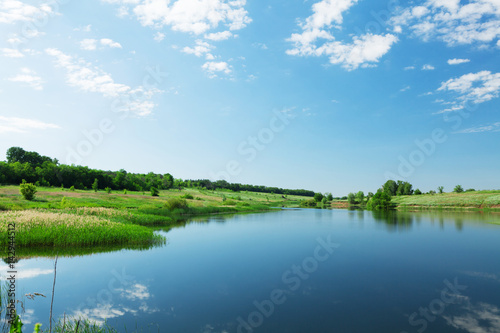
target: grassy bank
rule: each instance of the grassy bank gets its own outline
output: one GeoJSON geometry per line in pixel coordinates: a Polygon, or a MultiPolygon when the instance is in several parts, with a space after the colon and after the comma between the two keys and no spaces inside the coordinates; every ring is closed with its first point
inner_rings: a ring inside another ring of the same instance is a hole
{"type": "Polygon", "coordinates": [[[40,187],[34,200],[30,201],[24,199],[19,192],[19,186],[5,186],[0,188],[0,245],[5,251],[8,241],[7,235],[9,223],[16,223],[16,251],[21,253],[26,249],[37,247],[46,250],[79,247],[112,246],[120,245],[125,246],[149,245],[164,242],[163,238],[155,235],[153,227],[165,230],[191,217],[216,214],[264,211],[277,207],[297,207],[305,197],[249,192],[215,191],[192,189],[160,191],[159,197],[152,197],[149,192],[120,192],[110,193],[78,190],[74,191],[40,187]]]}
{"type": "Polygon", "coordinates": [[[454,193],[429,194],[406,196],[393,196],[391,202],[396,204],[398,209],[483,209],[500,210],[500,191],[476,191],[472,192],[454,193]]]}

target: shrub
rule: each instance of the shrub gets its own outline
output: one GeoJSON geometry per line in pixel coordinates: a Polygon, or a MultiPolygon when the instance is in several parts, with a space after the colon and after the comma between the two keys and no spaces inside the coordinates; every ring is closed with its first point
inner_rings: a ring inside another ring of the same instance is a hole
{"type": "Polygon", "coordinates": [[[127,189],[124,189],[123,194],[127,195],[125,194],[127,194],[127,189]]]}
{"type": "Polygon", "coordinates": [[[317,192],[319,193],[315,193],[314,196],[314,200],[317,202],[321,202],[324,196],[322,195],[324,194],[317,192]]]}
{"type": "Polygon", "coordinates": [[[164,207],[167,208],[169,210],[180,209],[184,209],[188,207],[187,204],[186,200],[178,198],[170,198],[165,202],[164,207]]]}
{"type": "Polygon", "coordinates": [[[457,185],[454,189],[454,192],[459,193],[465,192],[464,191],[464,190],[461,185],[457,185]]]}
{"type": "Polygon", "coordinates": [[[186,194],[182,196],[181,197],[181,198],[188,199],[194,199],[194,197],[190,194],[186,194]]]}
{"type": "Polygon", "coordinates": [[[20,185],[20,192],[24,198],[25,199],[30,201],[33,200],[37,191],[37,190],[36,186],[31,183],[25,183],[27,182],[23,179],[22,183],[20,185]]]}
{"type": "Polygon", "coordinates": [[[301,207],[312,208],[316,207],[317,205],[317,203],[315,199],[307,199],[309,200],[302,201],[300,205],[301,207]]]}
{"type": "Polygon", "coordinates": [[[110,187],[106,187],[105,190],[108,194],[111,194],[112,191],[110,187]]]}
{"type": "Polygon", "coordinates": [[[98,190],[98,180],[96,177],[92,185],[92,190],[93,188],[94,192],[97,192],[98,190]]]}
{"type": "Polygon", "coordinates": [[[369,201],[367,204],[367,209],[372,210],[389,210],[391,205],[390,203],[391,199],[390,195],[384,192],[377,192],[369,201]]]}
{"type": "Polygon", "coordinates": [[[155,187],[151,187],[151,196],[159,196],[159,190],[155,187]]]}
{"type": "Polygon", "coordinates": [[[421,195],[422,193],[418,188],[414,191],[414,195],[421,195]]]}
{"type": "Polygon", "coordinates": [[[223,205],[235,205],[237,204],[236,201],[232,200],[227,200],[223,202],[223,205]]]}
{"type": "Polygon", "coordinates": [[[75,187],[73,186],[71,186],[69,190],[71,191],[75,191],[75,187]]]}

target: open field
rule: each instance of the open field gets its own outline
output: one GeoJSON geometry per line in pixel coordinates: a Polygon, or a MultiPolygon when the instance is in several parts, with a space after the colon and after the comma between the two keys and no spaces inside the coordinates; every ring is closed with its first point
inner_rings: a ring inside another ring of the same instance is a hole
{"type": "Polygon", "coordinates": [[[412,208],[432,209],[436,208],[447,209],[454,209],[458,208],[465,209],[500,209],[500,191],[473,191],[475,192],[452,193],[415,195],[409,196],[398,196],[392,197],[391,203],[392,202],[398,205],[397,209],[412,208]]]}

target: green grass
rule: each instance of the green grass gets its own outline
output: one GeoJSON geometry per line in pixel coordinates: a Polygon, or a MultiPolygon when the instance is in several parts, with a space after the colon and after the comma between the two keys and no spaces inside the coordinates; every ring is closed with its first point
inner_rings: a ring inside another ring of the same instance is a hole
{"type": "MultiPolygon", "coordinates": [[[[162,237],[154,234],[152,230],[131,224],[118,223],[98,216],[70,214],[63,212],[56,212],[40,210],[26,210],[22,211],[0,212],[0,233],[6,236],[9,224],[15,223],[15,238],[16,248],[39,247],[39,246],[58,247],[83,246],[129,244],[142,244],[155,243],[165,241],[162,237]]],[[[0,246],[5,249],[8,243],[7,237],[1,237],[0,246]]]]}
{"type": "Polygon", "coordinates": [[[396,203],[400,209],[410,208],[411,209],[415,208],[446,209],[500,209],[500,191],[477,191],[473,192],[453,193],[415,195],[409,196],[393,196],[391,202],[396,203]]]}

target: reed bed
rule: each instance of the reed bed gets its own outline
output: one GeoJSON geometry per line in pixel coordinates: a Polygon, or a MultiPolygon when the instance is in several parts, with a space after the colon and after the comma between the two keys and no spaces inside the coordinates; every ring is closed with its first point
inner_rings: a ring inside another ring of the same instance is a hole
{"type": "Polygon", "coordinates": [[[0,243],[4,248],[8,243],[7,232],[9,223],[15,223],[15,239],[16,247],[45,246],[63,247],[68,246],[87,246],[121,244],[147,244],[164,241],[163,237],[154,234],[152,230],[136,225],[113,222],[106,218],[100,216],[71,214],[59,212],[36,210],[27,210],[23,211],[14,211],[0,212],[0,243]]]}

